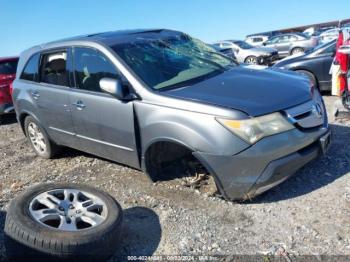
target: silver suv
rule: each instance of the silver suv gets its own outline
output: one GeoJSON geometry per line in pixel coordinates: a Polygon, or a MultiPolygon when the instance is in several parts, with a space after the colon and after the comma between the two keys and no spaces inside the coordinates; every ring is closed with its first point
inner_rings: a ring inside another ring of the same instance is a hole
{"type": "Polygon", "coordinates": [[[221,194],[228,200],[251,198],[282,182],[297,170],[326,150],[330,136],[324,104],[319,92],[312,87],[307,79],[295,73],[276,69],[257,69],[238,65],[231,59],[218,53],[202,42],[180,32],[160,29],[111,32],[78,37],[36,46],[21,54],[13,92],[14,103],[18,121],[36,153],[45,158],[52,158],[60,146],[71,147],[142,170],[153,180],[169,179],[168,166],[176,162],[190,169],[195,166],[213,177],[221,194]]]}

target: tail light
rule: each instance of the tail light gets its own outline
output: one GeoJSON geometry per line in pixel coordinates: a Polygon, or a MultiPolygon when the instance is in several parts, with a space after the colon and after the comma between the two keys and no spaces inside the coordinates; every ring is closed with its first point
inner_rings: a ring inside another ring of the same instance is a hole
{"type": "Polygon", "coordinates": [[[14,76],[12,75],[4,74],[0,74],[0,83],[2,82],[6,82],[14,79],[14,76]]]}

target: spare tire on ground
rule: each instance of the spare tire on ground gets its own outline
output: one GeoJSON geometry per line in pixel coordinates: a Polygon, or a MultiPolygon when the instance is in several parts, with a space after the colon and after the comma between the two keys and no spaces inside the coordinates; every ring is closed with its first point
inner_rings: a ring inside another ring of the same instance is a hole
{"type": "Polygon", "coordinates": [[[108,194],[86,185],[68,184],[43,184],[32,187],[11,202],[7,212],[5,226],[5,244],[7,257],[11,260],[33,259],[46,260],[64,259],[75,260],[82,258],[86,260],[104,260],[114,254],[118,247],[121,235],[122,217],[122,210],[119,204],[108,194]]]}

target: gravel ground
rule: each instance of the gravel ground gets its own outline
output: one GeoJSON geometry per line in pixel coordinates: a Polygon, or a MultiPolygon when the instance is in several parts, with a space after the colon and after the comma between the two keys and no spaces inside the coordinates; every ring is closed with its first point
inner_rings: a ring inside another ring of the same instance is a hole
{"type": "MultiPolygon", "coordinates": [[[[182,186],[176,181],[167,181],[153,184],[139,171],[74,150],[67,149],[55,160],[46,160],[37,157],[30,148],[18,125],[11,117],[0,127],[0,261],[3,253],[3,228],[7,205],[11,199],[28,187],[38,183],[59,182],[86,183],[106,191],[118,200],[125,210],[125,222],[122,247],[115,253],[114,260],[123,260],[129,255],[158,255],[191,254],[220,255],[235,254],[246,255],[269,254],[287,254],[291,257],[301,255],[343,255],[350,256],[350,152],[347,147],[350,142],[350,121],[331,120],[331,127],[334,135],[331,147],[327,155],[309,164],[287,181],[250,202],[242,203],[231,203],[216,197],[209,197],[196,190],[182,186]]],[[[335,98],[325,97],[328,108],[331,108],[335,98]]]]}

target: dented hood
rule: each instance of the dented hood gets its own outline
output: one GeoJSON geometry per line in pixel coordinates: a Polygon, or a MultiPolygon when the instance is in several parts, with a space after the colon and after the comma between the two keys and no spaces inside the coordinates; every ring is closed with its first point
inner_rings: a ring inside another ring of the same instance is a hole
{"type": "Polygon", "coordinates": [[[277,69],[268,69],[263,67],[251,66],[238,66],[209,79],[200,82],[193,85],[167,91],[163,92],[167,95],[178,98],[196,101],[234,109],[242,111],[252,116],[257,116],[266,114],[292,107],[305,102],[311,99],[309,81],[305,77],[289,71],[277,69]]]}

